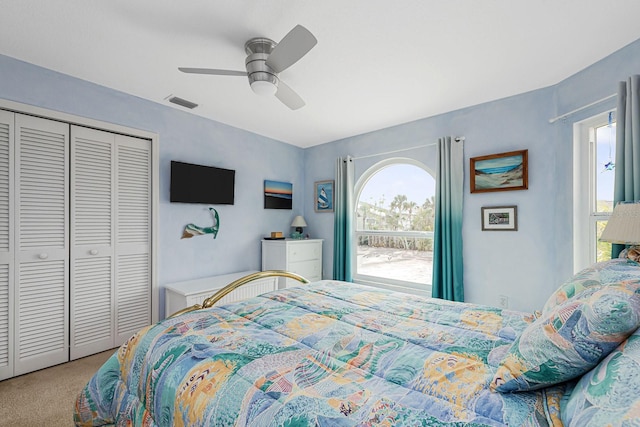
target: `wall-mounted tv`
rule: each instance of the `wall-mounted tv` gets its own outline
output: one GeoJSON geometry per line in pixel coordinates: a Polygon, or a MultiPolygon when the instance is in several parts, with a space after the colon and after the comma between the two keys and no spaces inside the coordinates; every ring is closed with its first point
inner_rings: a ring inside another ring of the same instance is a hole
{"type": "Polygon", "coordinates": [[[223,204],[234,205],[235,171],[211,166],[206,166],[187,163],[176,161],[171,161],[170,202],[213,204],[223,204]]]}

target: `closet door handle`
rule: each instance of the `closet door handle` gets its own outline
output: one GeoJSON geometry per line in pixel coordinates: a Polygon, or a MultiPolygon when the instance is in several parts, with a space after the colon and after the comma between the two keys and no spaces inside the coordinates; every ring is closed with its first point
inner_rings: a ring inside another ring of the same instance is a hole
{"type": "Polygon", "coordinates": [[[92,249],[91,251],[90,249],[90,254],[92,255],[96,255],[98,254],[98,250],[96,249],[92,249]]]}
{"type": "Polygon", "coordinates": [[[46,253],[42,253],[38,255],[38,258],[44,260],[48,258],[48,254],[46,253]]]}

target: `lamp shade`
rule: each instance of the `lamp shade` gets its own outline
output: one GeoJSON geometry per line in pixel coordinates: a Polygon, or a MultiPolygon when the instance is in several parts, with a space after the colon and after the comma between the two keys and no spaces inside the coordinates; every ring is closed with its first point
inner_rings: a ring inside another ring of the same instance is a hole
{"type": "Polygon", "coordinates": [[[640,243],[640,202],[620,202],[615,207],[600,238],[603,241],[620,244],[634,245],[640,243]]]}
{"type": "Polygon", "coordinates": [[[306,227],[307,225],[307,224],[302,216],[296,216],[291,224],[291,227],[306,227]]]}

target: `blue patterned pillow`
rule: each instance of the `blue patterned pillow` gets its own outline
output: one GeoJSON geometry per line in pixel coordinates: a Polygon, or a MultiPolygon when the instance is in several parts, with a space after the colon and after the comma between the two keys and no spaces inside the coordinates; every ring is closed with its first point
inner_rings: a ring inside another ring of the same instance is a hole
{"type": "Polygon", "coordinates": [[[579,297],[570,298],[539,318],[525,329],[512,345],[494,375],[491,387],[494,391],[507,392],[533,390],[556,384],[581,376],[595,366],[640,326],[640,279],[635,281],[590,287],[580,293],[579,297]]]}
{"type": "Polygon", "coordinates": [[[564,425],[568,427],[584,427],[610,425],[614,426],[637,425],[640,419],[640,330],[638,330],[604,359],[592,370],[581,378],[563,405],[561,412],[561,417],[564,425]]]}
{"type": "Polygon", "coordinates": [[[579,298],[582,293],[594,287],[598,287],[614,283],[635,282],[640,280],[640,264],[627,259],[616,258],[595,264],[578,272],[570,279],[561,285],[547,300],[542,310],[542,314],[549,314],[554,308],[572,298],[579,298]]]}

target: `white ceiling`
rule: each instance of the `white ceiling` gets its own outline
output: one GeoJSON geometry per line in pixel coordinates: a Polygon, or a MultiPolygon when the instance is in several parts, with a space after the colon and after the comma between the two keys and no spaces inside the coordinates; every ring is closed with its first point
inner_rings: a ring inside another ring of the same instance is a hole
{"type": "Polygon", "coordinates": [[[0,21],[0,53],[130,94],[189,112],[165,100],[171,94],[200,104],[192,113],[301,147],[312,146],[556,84],[640,37],[640,1],[634,0],[319,0],[3,0],[0,21]],[[245,77],[195,75],[178,72],[178,66],[244,70],[244,42],[257,35],[278,41],[298,23],[314,33],[319,42],[306,56],[279,76],[307,102],[304,108],[292,112],[274,97],[261,97],[253,93],[245,77]]]}

